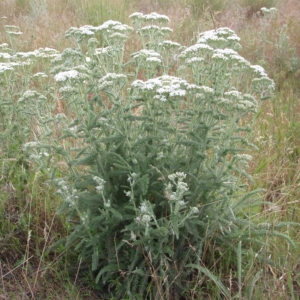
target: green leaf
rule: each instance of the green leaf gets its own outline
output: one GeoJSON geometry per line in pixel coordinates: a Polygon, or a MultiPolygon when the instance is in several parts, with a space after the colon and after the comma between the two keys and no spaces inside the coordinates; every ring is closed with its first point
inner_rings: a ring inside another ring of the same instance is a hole
{"type": "Polygon", "coordinates": [[[143,270],[139,269],[136,269],[130,273],[136,274],[140,274],[138,275],[144,276],[145,274],[145,272],[143,270]]]}
{"type": "Polygon", "coordinates": [[[197,269],[201,272],[203,273],[215,283],[216,285],[226,297],[230,298],[230,295],[227,289],[219,279],[208,269],[199,265],[193,264],[189,264],[185,266],[188,268],[193,268],[197,269]]]}
{"type": "Polygon", "coordinates": [[[95,282],[98,283],[101,276],[106,273],[108,272],[112,272],[114,273],[118,271],[119,269],[118,264],[111,264],[107,265],[100,270],[96,277],[95,282]]]}
{"type": "Polygon", "coordinates": [[[123,218],[121,214],[115,209],[111,207],[108,208],[108,209],[117,219],[122,220],[123,218]]]}
{"type": "Polygon", "coordinates": [[[96,270],[98,266],[99,259],[99,255],[98,248],[96,247],[94,247],[94,249],[92,257],[92,271],[96,270]]]}
{"type": "Polygon", "coordinates": [[[92,152],[83,157],[84,158],[72,160],[70,164],[75,166],[84,165],[94,165],[98,155],[97,152],[92,152]]]}
{"type": "Polygon", "coordinates": [[[147,174],[143,176],[138,179],[137,183],[142,192],[142,195],[145,195],[147,193],[149,184],[149,175],[147,174]]]}
{"type": "Polygon", "coordinates": [[[177,214],[171,213],[170,218],[171,223],[173,231],[173,234],[175,234],[177,239],[179,239],[179,232],[178,225],[180,221],[177,214]]]}

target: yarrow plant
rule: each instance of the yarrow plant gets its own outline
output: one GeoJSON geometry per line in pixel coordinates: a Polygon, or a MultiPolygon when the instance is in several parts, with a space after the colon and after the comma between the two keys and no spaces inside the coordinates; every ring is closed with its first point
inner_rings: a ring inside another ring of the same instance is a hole
{"type": "MultiPolygon", "coordinates": [[[[48,172],[53,171],[52,176],[63,202],[59,212],[65,214],[74,226],[66,244],[75,247],[83,261],[90,263],[98,287],[106,297],[156,299],[178,299],[182,297],[190,298],[189,291],[198,285],[203,285],[207,277],[216,284],[221,294],[230,297],[228,289],[204,263],[209,262],[205,249],[210,242],[222,249],[237,249],[241,244],[245,246],[266,232],[253,222],[245,209],[258,204],[260,198],[259,191],[246,193],[247,182],[252,178],[246,173],[251,157],[248,152],[255,147],[247,139],[253,116],[259,109],[260,101],[270,97],[274,89],[274,83],[260,66],[253,65],[238,54],[240,38],[228,27],[200,33],[196,44],[186,47],[170,40],[171,29],[165,26],[169,21],[169,17],[155,13],[149,14],[135,13],[130,16],[133,27],[110,20],[99,26],[72,27],[66,33],[66,37],[74,42],[76,48],[67,48],[61,53],[52,53],[52,69],[45,74],[53,79],[57,100],[65,102],[70,118],[61,113],[50,118],[39,117],[46,134],[36,137],[35,143],[24,145],[25,154],[43,157],[50,153],[61,156],[65,163],[60,178],[56,178],[56,166],[47,164],[48,172]],[[126,53],[126,43],[139,36],[143,48],[130,55],[126,53]],[[55,131],[50,128],[56,128],[56,138],[46,145],[47,137],[53,137],[55,131]]],[[[41,103],[45,97],[39,93],[29,89],[23,93],[18,102],[29,101],[32,97],[41,103]]],[[[0,71],[6,82],[13,66],[9,62],[0,64],[0,71]]],[[[3,59],[9,59],[10,52],[4,52],[3,59]]]]}

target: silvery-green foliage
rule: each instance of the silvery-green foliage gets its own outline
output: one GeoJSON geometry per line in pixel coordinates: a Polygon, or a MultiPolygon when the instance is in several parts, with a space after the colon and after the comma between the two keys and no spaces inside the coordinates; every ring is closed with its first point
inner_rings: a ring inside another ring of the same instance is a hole
{"type": "MultiPolygon", "coordinates": [[[[0,44],[0,145],[1,159],[16,162],[21,161],[20,165],[29,163],[23,161],[24,157],[23,146],[33,138],[39,140],[41,137],[41,132],[45,133],[45,128],[41,129],[40,125],[48,118],[52,110],[53,89],[50,82],[53,80],[50,76],[49,71],[51,59],[58,55],[60,51],[50,48],[42,48],[27,52],[18,52],[15,46],[14,39],[15,35],[20,36],[20,27],[10,25],[5,27],[8,35],[14,37],[10,40],[11,46],[4,44],[0,44]],[[42,72],[36,72],[41,64],[43,67],[42,72]]],[[[47,156],[47,151],[42,150],[31,154],[38,159],[42,166],[45,167],[45,161],[49,160],[47,156]],[[41,158],[46,160],[41,164],[41,158]]],[[[13,177],[13,173],[4,175],[4,180],[10,180],[9,177],[13,177]]],[[[50,135],[52,130],[49,130],[50,135]]]]}
{"type": "MultiPolygon", "coordinates": [[[[233,31],[227,28],[201,33],[196,44],[186,47],[168,39],[172,30],[164,25],[170,21],[168,17],[154,13],[147,15],[135,13],[130,16],[134,28],[115,21],[108,21],[99,26],[71,27],[65,35],[75,43],[76,48],[67,48],[52,59],[53,67],[50,73],[56,83],[57,97],[65,102],[68,112],[73,117],[68,120],[60,114],[42,123],[49,135],[49,127],[59,127],[60,137],[51,141],[51,149],[63,158],[68,168],[65,178],[54,179],[64,202],[60,209],[75,226],[68,240],[68,245],[74,245],[84,260],[90,263],[96,275],[96,282],[103,291],[108,290],[118,298],[139,296],[166,299],[175,299],[194,286],[197,278],[203,274],[216,278],[199,263],[207,260],[202,251],[205,244],[211,242],[220,247],[233,247],[241,239],[245,246],[249,241],[249,228],[253,238],[263,233],[261,229],[254,231],[256,225],[251,222],[243,208],[256,204],[259,199],[257,192],[245,193],[248,165],[251,159],[248,151],[256,147],[249,143],[247,137],[251,129],[251,117],[258,111],[260,100],[268,98],[274,90],[274,82],[268,78],[262,67],[253,65],[237,53],[240,48],[239,39],[233,31]],[[129,55],[125,51],[129,42],[139,37],[143,48],[129,55]]],[[[40,149],[47,146],[26,144],[25,148],[28,153],[34,148],[36,155],[43,155],[40,149]]],[[[28,90],[22,97],[21,103],[31,94],[42,101],[43,96],[28,90]]],[[[222,293],[228,296],[228,292],[222,284],[214,280],[222,293]]]]}

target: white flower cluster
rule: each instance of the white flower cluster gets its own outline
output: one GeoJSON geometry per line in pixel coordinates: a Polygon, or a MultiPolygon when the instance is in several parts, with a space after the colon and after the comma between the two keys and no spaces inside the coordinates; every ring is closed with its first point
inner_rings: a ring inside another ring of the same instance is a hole
{"type": "Polygon", "coordinates": [[[23,96],[19,98],[18,102],[25,102],[27,100],[45,101],[47,100],[47,98],[38,92],[34,90],[28,90],[24,92],[23,96]]]}
{"type": "Polygon", "coordinates": [[[48,78],[48,74],[47,76],[46,74],[42,72],[37,72],[39,73],[35,73],[35,74],[31,76],[34,78],[48,78]]]}
{"type": "Polygon", "coordinates": [[[12,56],[8,53],[4,52],[0,52],[0,59],[3,60],[9,60],[12,56]]]}
{"type": "Polygon", "coordinates": [[[114,88],[118,87],[122,87],[126,84],[127,80],[127,76],[123,74],[109,73],[108,74],[101,78],[98,82],[98,88],[101,90],[111,90],[114,88]]]}
{"type": "Polygon", "coordinates": [[[227,48],[223,49],[215,49],[213,52],[212,59],[216,62],[218,61],[230,63],[237,68],[234,70],[247,70],[250,68],[251,64],[234,50],[230,48],[227,48]]]}
{"type": "Polygon", "coordinates": [[[142,33],[144,35],[156,35],[154,34],[158,35],[162,35],[162,32],[160,31],[160,27],[156,25],[147,25],[149,26],[144,26],[144,27],[140,29],[140,33],[142,33]]]}
{"type": "Polygon", "coordinates": [[[252,112],[256,112],[257,110],[258,104],[254,97],[252,95],[248,94],[243,94],[240,92],[236,90],[230,90],[232,91],[225,92],[223,98],[219,99],[218,104],[219,105],[225,108],[226,110],[231,111],[238,111],[244,113],[252,111],[252,112]]]}
{"type": "Polygon", "coordinates": [[[250,68],[253,70],[254,74],[259,76],[260,77],[267,77],[267,75],[263,67],[259,65],[252,65],[250,68]]]}
{"type": "Polygon", "coordinates": [[[151,204],[148,202],[142,202],[140,206],[140,216],[137,217],[136,220],[139,224],[141,222],[145,224],[146,226],[146,232],[148,232],[147,228],[149,227],[149,223],[151,220],[153,216],[152,207],[151,209],[151,204]]]}
{"type": "Polygon", "coordinates": [[[85,37],[89,37],[94,35],[94,27],[90,25],[85,25],[79,28],[75,27],[73,27],[70,28],[66,31],[65,36],[67,38],[74,38],[78,41],[80,41],[85,37]]]}
{"type": "Polygon", "coordinates": [[[245,169],[249,167],[249,163],[252,159],[252,156],[247,154],[237,154],[235,155],[234,156],[234,157],[238,162],[243,169],[245,169]]]}
{"type": "Polygon", "coordinates": [[[239,44],[240,38],[236,35],[234,31],[226,27],[222,28],[220,28],[216,30],[212,30],[204,32],[199,34],[197,43],[206,44],[214,48],[220,48],[222,49],[227,48],[231,48],[237,50],[241,49],[241,45],[239,44]]]}
{"type": "Polygon", "coordinates": [[[103,193],[105,184],[106,183],[105,180],[104,180],[101,178],[97,176],[94,176],[93,179],[97,184],[97,186],[95,188],[98,193],[103,193]]]}
{"type": "Polygon", "coordinates": [[[68,85],[67,85],[65,86],[64,86],[59,89],[59,93],[62,94],[63,97],[66,98],[69,96],[74,94],[78,92],[78,89],[72,86],[68,85]]]}
{"type": "Polygon", "coordinates": [[[264,16],[272,17],[276,15],[278,13],[278,9],[274,8],[275,7],[268,9],[266,7],[262,7],[261,9],[261,13],[262,12],[264,16]]]}
{"type": "Polygon", "coordinates": [[[133,28],[125,24],[123,24],[117,21],[110,20],[103,23],[103,24],[97,27],[95,27],[95,29],[98,33],[98,31],[105,32],[110,32],[110,33],[114,32],[125,33],[123,34],[131,33],[133,30],[133,28]]]}
{"type": "Polygon", "coordinates": [[[254,90],[255,91],[262,94],[265,92],[271,92],[275,90],[275,85],[274,81],[266,76],[265,76],[258,78],[254,78],[252,81],[252,86],[254,90]]]}
{"type": "Polygon", "coordinates": [[[152,98],[159,100],[163,102],[167,101],[168,98],[172,98],[183,97],[189,92],[197,89],[197,86],[193,84],[189,84],[187,81],[180,78],[167,75],[163,75],[163,76],[155,78],[150,79],[146,82],[139,80],[134,81],[131,85],[133,89],[137,90],[138,92],[145,93],[151,92],[155,94],[152,98]]]}
{"type": "Polygon", "coordinates": [[[172,40],[166,40],[161,43],[159,45],[163,48],[167,50],[173,49],[177,49],[181,47],[181,45],[179,43],[171,41],[172,40]]]}
{"type": "Polygon", "coordinates": [[[179,56],[179,58],[183,58],[198,57],[204,57],[208,54],[210,54],[213,52],[213,48],[208,45],[204,43],[198,43],[196,44],[191,46],[185,49],[179,56]]]}
{"type": "Polygon", "coordinates": [[[115,51],[113,47],[111,46],[106,46],[108,47],[100,48],[95,49],[94,55],[106,56],[111,57],[114,53],[115,51]]]}
{"type": "Polygon", "coordinates": [[[206,86],[197,86],[197,93],[195,93],[195,98],[198,99],[212,99],[210,98],[214,97],[215,93],[214,89],[211,88],[206,86]]]}
{"type": "Polygon", "coordinates": [[[23,150],[25,151],[29,148],[36,148],[40,146],[41,144],[38,142],[28,142],[23,145],[23,150]]]}
{"type": "Polygon", "coordinates": [[[10,56],[10,59],[13,61],[19,61],[31,59],[46,58],[55,58],[59,55],[59,51],[56,50],[52,48],[46,48],[40,48],[33,51],[23,52],[18,52],[15,54],[10,56]]]}
{"type": "Polygon", "coordinates": [[[0,44],[0,52],[8,53],[11,54],[13,53],[12,49],[10,49],[8,44],[7,43],[4,43],[0,44]]]}
{"type": "Polygon", "coordinates": [[[265,92],[273,92],[275,88],[275,84],[273,80],[268,77],[263,67],[262,67],[258,65],[251,65],[250,68],[254,74],[255,78],[252,81],[252,86],[255,92],[263,94],[265,92]]]}
{"type": "Polygon", "coordinates": [[[13,25],[6,25],[4,26],[6,33],[10,36],[19,36],[23,34],[20,30],[21,29],[17,26],[13,25]]]}
{"type": "MultiPolygon", "coordinates": [[[[65,34],[66,39],[67,38],[75,38],[76,42],[80,42],[85,38],[89,38],[93,37],[96,33],[101,32],[104,36],[109,37],[111,38],[109,39],[117,38],[122,39],[126,39],[128,34],[132,32],[133,28],[125,24],[119,23],[121,22],[115,21],[110,20],[103,23],[103,24],[99,26],[85,25],[81,27],[77,28],[78,27],[72,27],[67,30],[65,34]]],[[[91,45],[91,41],[90,44],[88,45],[91,45]]]]}
{"type": "Polygon", "coordinates": [[[153,12],[149,14],[143,15],[145,14],[138,12],[136,12],[132,14],[128,17],[131,19],[134,24],[138,22],[142,22],[149,23],[157,22],[160,24],[165,24],[171,21],[170,20],[166,15],[162,15],[155,12],[153,12]]]}
{"type": "Polygon", "coordinates": [[[69,79],[75,79],[79,78],[79,72],[75,70],[70,70],[68,71],[60,72],[54,76],[54,79],[58,82],[63,82],[69,79]]]}
{"type": "Polygon", "coordinates": [[[137,174],[133,172],[134,173],[130,173],[130,175],[129,175],[127,180],[129,183],[131,187],[133,187],[135,183],[138,176],[137,174]]]}
{"type": "Polygon", "coordinates": [[[146,39],[150,48],[157,46],[162,40],[164,36],[173,32],[171,28],[162,26],[170,21],[170,20],[167,16],[163,15],[153,12],[154,13],[144,15],[144,14],[137,12],[129,16],[136,30],[141,36],[143,41],[144,41],[143,46],[146,47],[146,39]]]}
{"type": "Polygon", "coordinates": [[[76,201],[78,198],[77,194],[77,190],[75,189],[74,188],[70,194],[69,189],[66,181],[64,180],[59,180],[58,183],[59,189],[57,190],[57,194],[61,195],[64,198],[65,202],[69,203],[70,208],[71,207],[73,207],[76,205],[76,201]]]}
{"type": "MultiPolygon", "coordinates": [[[[55,75],[54,78],[57,82],[64,82],[72,80],[79,80],[81,81],[89,78],[89,76],[85,73],[85,69],[83,72],[81,72],[75,69],[76,67],[75,68],[67,71],[62,71],[55,75]]],[[[77,67],[80,69],[80,68],[78,65],[77,67]]]]}
{"type": "Polygon", "coordinates": [[[139,51],[134,53],[131,55],[134,60],[135,60],[137,65],[142,65],[146,62],[147,63],[161,64],[162,60],[161,59],[161,55],[153,50],[152,50],[143,49],[139,51]]]}
{"type": "Polygon", "coordinates": [[[11,63],[0,63],[0,74],[5,72],[7,71],[11,71],[15,69],[13,67],[15,66],[11,63]]]}
{"type": "MultiPolygon", "coordinates": [[[[187,183],[186,184],[183,180],[186,178],[186,174],[182,172],[177,172],[168,176],[169,180],[173,183],[169,183],[166,190],[170,201],[182,201],[184,195],[189,189],[187,183]],[[177,191],[173,192],[173,188],[177,189],[175,190],[177,191]]],[[[181,206],[184,206],[184,203],[180,202],[181,206]]]]}

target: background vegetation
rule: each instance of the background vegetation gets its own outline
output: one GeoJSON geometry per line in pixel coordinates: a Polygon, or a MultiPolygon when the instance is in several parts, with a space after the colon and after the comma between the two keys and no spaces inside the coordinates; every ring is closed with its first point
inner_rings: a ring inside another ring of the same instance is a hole
{"type": "MultiPolygon", "coordinates": [[[[300,182],[300,120],[299,116],[300,76],[300,5],[298,0],[278,1],[266,0],[206,1],[202,0],[144,1],[127,0],[100,1],[70,0],[66,1],[28,0],[3,0],[0,4],[0,41],[10,43],[3,26],[8,25],[18,25],[23,33],[15,47],[20,51],[30,51],[43,47],[51,47],[62,51],[68,43],[64,36],[65,31],[72,26],[78,27],[86,24],[97,25],[111,19],[130,24],[129,15],[136,11],[147,13],[154,11],[169,15],[174,33],[172,39],[186,45],[202,31],[226,26],[233,29],[241,38],[242,49],[241,54],[254,64],[261,64],[276,84],[275,98],[264,103],[257,118],[251,141],[259,147],[259,151],[254,152],[250,173],[255,179],[248,189],[266,188],[264,200],[270,204],[262,205],[257,214],[257,220],[287,221],[300,222],[299,206],[300,182]],[[279,14],[268,22],[263,22],[259,10],[263,7],[277,7],[279,14]]],[[[62,245],[52,248],[58,239],[69,236],[69,229],[63,217],[55,215],[61,201],[55,194],[53,188],[47,184],[48,176],[38,168],[34,168],[25,160],[22,150],[22,137],[26,131],[16,132],[0,146],[0,287],[0,299],[95,299],[100,298],[88,269],[77,260],[77,255],[62,245]]],[[[284,229],[284,234],[289,234],[296,244],[295,248],[273,237],[265,236],[268,247],[262,246],[259,254],[272,253],[271,257],[266,256],[265,260],[272,259],[269,264],[263,266],[250,260],[243,263],[247,273],[243,274],[244,282],[253,282],[252,299],[300,299],[299,230],[295,227],[284,229]]],[[[211,258],[216,261],[215,269],[224,275],[229,288],[238,293],[237,278],[225,264],[230,253],[221,253],[211,245],[212,249],[206,249],[217,255],[211,258]]],[[[207,295],[207,299],[215,299],[213,287],[207,295]]],[[[52,113],[59,112],[65,108],[57,105],[52,113]]],[[[136,45],[132,44],[126,46],[135,49],[136,45]]],[[[0,108],[0,118],[4,118],[0,108]]]]}

